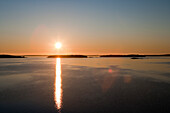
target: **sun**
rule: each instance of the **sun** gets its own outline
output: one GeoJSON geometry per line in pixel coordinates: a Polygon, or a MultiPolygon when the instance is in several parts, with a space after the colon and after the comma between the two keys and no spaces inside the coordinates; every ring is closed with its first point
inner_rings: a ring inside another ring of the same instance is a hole
{"type": "Polygon", "coordinates": [[[58,41],[55,45],[55,48],[60,49],[62,46],[63,45],[59,42],[58,41]]]}

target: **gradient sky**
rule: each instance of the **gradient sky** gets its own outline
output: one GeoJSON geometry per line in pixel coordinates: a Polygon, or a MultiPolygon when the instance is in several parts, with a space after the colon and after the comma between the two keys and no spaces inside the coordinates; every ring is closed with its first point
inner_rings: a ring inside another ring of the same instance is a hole
{"type": "Polygon", "coordinates": [[[170,0],[0,0],[0,54],[4,53],[13,54],[58,54],[56,53],[65,54],[133,54],[131,53],[148,54],[153,53],[155,54],[170,53],[170,0]],[[54,45],[57,41],[61,42],[63,46],[61,50],[56,50],[54,45]]]}

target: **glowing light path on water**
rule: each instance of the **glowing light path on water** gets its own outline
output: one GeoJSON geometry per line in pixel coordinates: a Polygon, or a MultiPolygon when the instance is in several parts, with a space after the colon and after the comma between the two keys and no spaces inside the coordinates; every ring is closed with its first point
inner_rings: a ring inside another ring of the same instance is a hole
{"type": "Polygon", "coordinates": [[[60,110],[62,105],[62,86],[61,71],[61,65],[60,58],[57,58],[56,61],[56,68],[55,77],[55,81],[54,88],[55,86],[54,93],[54,97],[55,105],[58,110],[60,110]]]}

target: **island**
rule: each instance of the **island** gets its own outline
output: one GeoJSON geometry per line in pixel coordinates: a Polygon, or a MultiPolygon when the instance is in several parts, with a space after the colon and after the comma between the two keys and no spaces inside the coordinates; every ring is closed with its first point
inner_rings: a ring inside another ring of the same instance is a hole
{"type": "Polygon", "coordinates": [[[51,55],[46,58],[87,58],[89,56],[83,55],[51,55]]]}
{"type": "Polygon", "coordinates": [[[100,55],[100,57],[146,57],[146,55],[142,55],[134,54],[130,54],[128,55],[100,55]]]}
{"type": "Polygon", "coordinates": [[[25,58],[25,56],[21,56],[9,55],[0,55],[0,58],[25,58]]]}

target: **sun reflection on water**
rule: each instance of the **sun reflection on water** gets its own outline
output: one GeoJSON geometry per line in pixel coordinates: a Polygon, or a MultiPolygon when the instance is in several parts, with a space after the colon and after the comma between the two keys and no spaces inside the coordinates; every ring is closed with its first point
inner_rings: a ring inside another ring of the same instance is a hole
{"type": "Polygon", "coordinates": [[[56,64],[55,77],[55,81],[54,88],[55,86],[54,91],[54,97],[55,105],[58,110],[60,110],[62,106],[62,85],[61,70],[61,65],[60,58],[57,58],[56,60],[56,64]]]}

